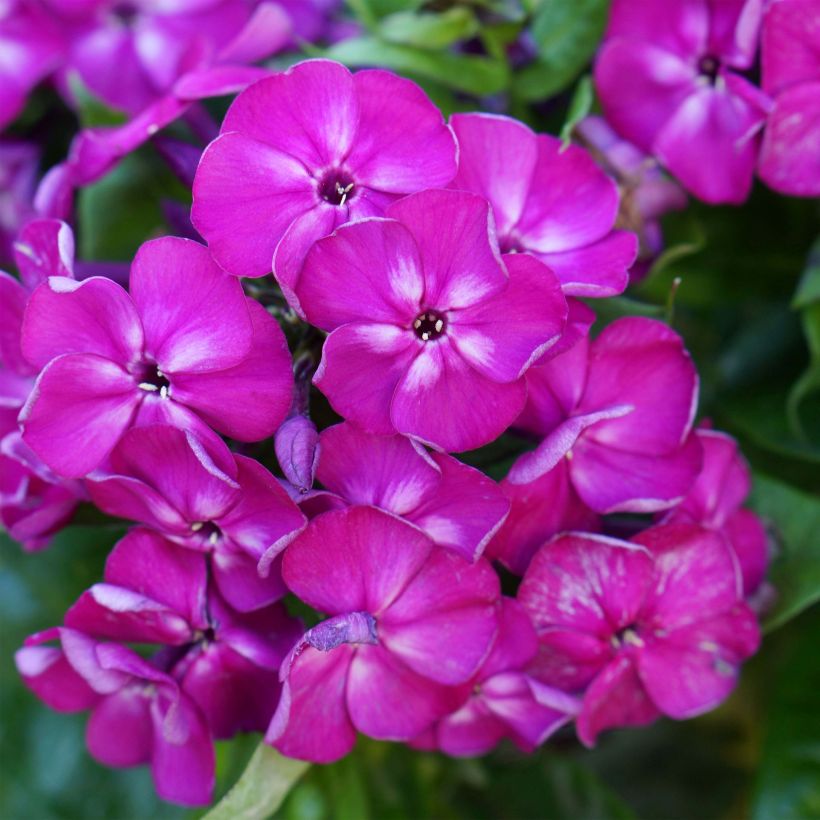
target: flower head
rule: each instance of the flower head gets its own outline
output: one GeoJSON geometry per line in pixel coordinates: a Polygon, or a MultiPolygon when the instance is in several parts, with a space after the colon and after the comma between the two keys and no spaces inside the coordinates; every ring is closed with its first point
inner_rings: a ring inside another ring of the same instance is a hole
{"type": "Polygon", "coordinates": [[[216,436],[200,442],[193,434],[168,425],[150,425],[129,430],[111,453],[109,470],[92,473],[86,483],[94,504],[109,514],[141,522],[183,546],[212,554],[212,576],[223,596],[239,611],[256,609],[280,598],[284,591],[277,571],[260,576],[256,565],[265,557],[265,569],[305,525],[305,518],[272,475],[254,459],[232,454],[216,436]]]}
{"type": "Polygon", "coordinates": [[[501,252],[529,252],[554,270],[567,294],[597,297],[609,296],[622,292],[628,282],[627,271],[637,252],[636,238],[632,233],[614,229],[619,200],[617,188],[583,148],[576,146],[563,147],[560,139],[547,135],[537,135],[523,124],[511,118],[484,114],[455,114],[451,121],[459,146],[459,169],[451,187],[471,191],[488,199],[493,209],[501,252]]]}
{"type": "Polygon", "coordinates": [[[92,277],[80,283],[53,276],[37,288],[26,307],[22,339],[22,353],[30,365],[43,370],[21,415],[26,443],[57,473],[72,477],[84,476],[100,464],[128,427],[163,421],[209,434],[207,425],[241,440],[259,440],[274,433],[291,404],[292,378],[290,358],[282,330],[258,303],[245,297],[239,283],[216,266],[203,246],[189,240],[168,237],[147,242],[139,251],[130,270],[130,294],[108,278],[92,277]]]}
{"type": "Polygon", "coordinates": [[[528,404],[515,425],[542,438],[536,450],[520,457],[509,472],[509,481],[525,485],[547,474],[564,458],[573,487],[585,505],[600,513],[622,511],[649,512],[670,507],[687,493],[700,469],[700,449],[697,439],[690,434],[698,395],[698,376],[680,337],[662,322],[640,318],[622,318],[612,323],[591,343],[586,337],[562,354],[527,371],[528,404]]]}
{"type": "Polygon", "coordinates": [[[387,205],[406,194],[446,184],[454,176],[456,152],[453,137],[437,110],[417,85],[383,70],[367,70],[352,74],[338,63],[313,59],[255,84],[239,95],[225,116],[220,137],[207,148],[195,178],[192,220],[220,264],[234,275],[259,277],[273,271],[291,299],[304,257],[311,244],[352,219],[383,215],[387,205]]]}
{"type": "Polygon", "coordinates": [[[719,535],[694,526],[668,525],[648,529],[629,542],[598,536],[571,533],[557,537],[538,551],[525,575],[518,596],[539,633],[540,653],[531,670],[538,679],[567,690],[584,690],[582,707],[576,722],[579,738],[591,746],[600,732],[610,727],[646,724],[662,714],[681,720],[715,708],[734,689],[740,664],[757,650],[760,636],[755,616],[741,598],[739,573],[733,555],[719,535]]]}
{"type": "Polygon", "coordinates": [[[341,415],[377,435],[399,432],[446,451],[462,451],[484,445],[499,435],[519,413],[527,396],[523,376],[531,364],[560,337],[568,310],[557,280],[541,262],[526,254],[499,257],[489,204],[476,195],[461,191],[432,190],[409,196],[389,207],[386,219],[367,219],[338,229],[334,235],[318,242],[308,255],[296,291],[309,321],[330,333],[314,381],[341,415]]]}
{"type": "Polygon", "coordinates": [[[299,598],[330,617],[306,633],[282,666],[283,695],[265,739],[286,755],[319,762],[330,762],[352,750],[357,731],[379,739],[410,740],[456,706],[454,686],[466,682],[476,671],[489,648],[497,627],[498,580],[489,564],[481,560],[473,565],[433,544],[422,532],[390,515],[370,507],[353,507],[320,515],[285,552],[282,570],[285,582],[299,598]]]}
{"type": "Polygon", "coordinates": [[[671,3],[660,0],[616,0],[612,8],[607,36],[597,58],[594,77],[606,119],[625,138],[656,158],[694,195],[710,203],[741,203],[749,195],[762,128],[769,103],[767,98],[738,72],[751,68],[756,54],[761,4],[756,0],[736,0],[715,4],[700,0],[681,0],[671,3]]]}

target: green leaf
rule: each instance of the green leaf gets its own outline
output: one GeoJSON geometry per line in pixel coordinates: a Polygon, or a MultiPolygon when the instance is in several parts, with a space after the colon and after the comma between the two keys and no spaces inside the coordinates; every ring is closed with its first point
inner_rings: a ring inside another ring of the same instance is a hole
{"type": "Polygon", "coordinates": [[[562,140],[562,150],[569,146],[574,128],[590,113],[594,100],[594,91],[591,77],[587,74],[578,83],[568,109],[567,117],[559,135],[562,140]]]}
{"type": "Polygon", "coordinates": [[[128,156],[107,176],[79,192],[78,201],[81,258],[89,260],[131,260],[140,244],[153,235],[166,232],[161,197],[183,198],[190,195],[164,166],[154,161],[142,151],[128,156]]]}
{"type": "Polygon", "coordinates": [[[204,816],[204,820],[264,820],[277,810],[292,787],[309,767],[308,763],[283,756],[267,745],[260,743],[241,777],[224,798],[204,816]]]}
{"type": "Polygon", "coordinates": [[[439,50],[447,47],[456,42],[473,36],[478,31],[478,24],[473,11],[465,7],[456,7],[442,13],[427,13],[399,12],[383,18],[378,27],[379,34],[388,42],[413,46],[427,50],[439,50]]]}
{"type": "Polygon", "coordinates": [[[608,16],[609,0],[543,0],[535,14],[531,33],[538,46],[538,58],[535,63],[522,70],[514,81],[514,90],[527,100],[538,100],[552,96],[568,87],[589,62],[603,35],[608,16]]]}
{"type": "Polygon", "coordinates": [[[774,609],[767,617],[765,626],[768,631],[779,627],[820,599],[820,500],[783,483],[762,475],[756,475],[751,500],[752,509],[773,525],[780,552],[771,568],[770,579],[777,593],[777,601],[774,609]]]}
{"type": "Polygon", "coordinates": [[[766,727],[751,816],[752,820],[769,820],[773,818],[820,818],[820,710],[817,705],[817,694],[820,690],[820,665],[817,661],[817,636],[820,623],[815,617],[789,646],[787,656],[778,669],[774,687],[766,693],[766,727]]]}
{"type": "Polygon", "coordinates": [[[439,82],[452,89],[476,96],[484,96],[500,92],[507,86],[509,78],[507,64],[501,61],[479,56],[444,52],[432,52],[409,46],[385,42],[375,37],[366,36],[344,41],[326,50],[325,56],[343,63],[351,67],[378,66],[394,70],[399,73],[413,74],[439,82]]]}
{"type": "Polygon", "coordinates": [[[599,323],[606,324],[620,318],[630,316],[638,316],[664,320],[667,314],[664,306],[639,301],[628,297],[619,296],[605,299],[596,299],[592,305],[599,323]]]}

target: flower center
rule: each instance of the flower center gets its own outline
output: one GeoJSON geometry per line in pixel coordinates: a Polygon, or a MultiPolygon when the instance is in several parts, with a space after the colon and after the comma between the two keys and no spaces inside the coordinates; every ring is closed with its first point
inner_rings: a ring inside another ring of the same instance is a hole
{"type": "Polygon", "coordinates": [[[517,237],[514,235],[505,236],[499,237],[499,247],[502,254],[515,253],[523,252],[524,249],[517,237]]]}
{"type": "Polygon", "coordinates": [[[223,536],[221,529],[212,521],[207,521],[203,522],[196,522],[191,525],[191,530],[200,536],[202,540],[211,546],[215,546],[220,541],[223,536]]]}
{"type": "Polygon", "coordinates": [[[139,388],[147,392],[159,392],[161,398],[165,398],[169,395],[170,383],[166,376],[161,372],[156,364],[146,364],[139,373],[138,378],[139,388]]]}
{"type": "Polygon", "coordinates": [[[630,645],[640,647],[644,645],[644,641],[638,634],[634,625],[631,625],[612,635],[611,642],[614,648],[617,649],[624,645],[630,645]]]}
{"type": "Polygon", "coordinates": [[[139,10],[134,2],[119,2],[112,8],[111,12],[115,18],[125,25],[130,25],[139,14],[139,10]]]}
{"type": "Polygon", "coordinates": [[[427,310],[419,315],[413,322],[413,329],[417,337],[421,340],[425,342],[438,339],[445,331],[446,327],[446,322],[443,315],[433,310],[427,310]]]}
{"type": "Polygon", "coordinates": [[[337,206],[342,206],[354,195],[355,189],[354,182],[351,176],[347,173],[339,169],[333,169],[324,175],[319,184],[318,191],[322,199],[330,204],[337,206]]]}
{"type": "Polygon", "coordinates": [[[699,60],[698,65],[698,71],[701,76],[705,77],[709,80],[710,84],[714,84],[717,78],[720,66],[720,61],[715,57],[710,55],[706,55],[699,60]]]}

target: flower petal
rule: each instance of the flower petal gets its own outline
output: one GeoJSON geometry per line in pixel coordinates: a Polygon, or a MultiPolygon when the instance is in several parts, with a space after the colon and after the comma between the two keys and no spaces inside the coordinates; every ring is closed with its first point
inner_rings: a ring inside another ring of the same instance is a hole
{"type": "Polygon", "coordinates": [[[329,335],[322,350],[322,359],[313,380],[315,385],[325,394],[336,412],[371,433],[388,434],[395,432],[390,416],[390,408],[397,386],[404,377],[418,353],[418,344],[412,333],[390,324],[350,324],[338,328],[329,335]]]}
{"type": "Polygon", "coordinates": [[[123,366],[129,365],[140,355],[143,343],[143,332],[140,320],[129,296],[120,286],[106,278],[93,277],[80,283],[63,276],[51,277],[37,288],[29,299],[23,323],[21,346],[23,354],[29,363],[38,368],[42,368],[57,356],[68,353],[88,353],[104,357],[123,366]]]}
{"type": "Polygon", "coordinates": [[[390,605],[419,571],[433,548],[432,542],[416,529],[394,517],[370,507],[353,507],[324,513],[311,522],[306,530],[285,550],[282,571],[284,580],[293,592],[316,609],[329,614],[342,614],[364,610],[375,616],[390,605]]]}
{"type": "Polygon", "coordinates": [[[300,305],[311,323],[329,332],[349,322],[395,323],[410,328],[412,321],[419,313],[424,292],[424,281],[418,248],[409,230],[396,221],[371,218],[339,228],[334,235],[318,241],[308,253],[296,290],[300,305]]]}
{"type": "Polygon", "coordinates": [[[96,355],[70,354],[52,360],[41,373],[20,416],[24,441],[59,475],[72,478],[82,477],[92,471],[109,453],[131,422],[140,400],[133,378],[114,362],[96,355]]]}
{"type": "Polygon", "coordinates": [[[131,294],[145,329],[146,351],[164,373],[219,370],[236,365],[248,355],[252,341],[252,326],[241,285],[216,265],[205,247],[194,241],[175,237],[166,237],[146,242],[139,250],[132,265],[129,283],[131,294]]]}
{"type": "Polygon", "coordinates": [[[291,359],[285,337],[279,325],[260,304],[251,299],[246,299],[252,327],[252,341],[250,351],[239,363],[225,369],[206,372],[187,372],[173,374],[171,392],[173,400],[193,410],[208,424],[216,430],[240,441],[258,441],[273,435],[287,415],[292,400],[293,382],[291,359]]]}
{"type": "Polygon", "coordinates": [[[518,416],[526,401],[526,388],[523,378],[503,385],[488,379],[468,365],[445,335],[438,340],[425,344],[395,389],[390,410],[391,419],[396,430],[446,452],[459,452],[483,446],[498,437],[518,416]]]}
{"type": "Polygon", "coordinates": [[[449,320],[447,331],[462,356],[481,374],[496,382],[509,382],[520,378],[526,369],[560,338],[568,313],[568,308],[559,283],[550,269],[528,254],[511,254],[504,257],[509,276],[508,286],[504,291],[485,301],[454,312],[449,320]]]}

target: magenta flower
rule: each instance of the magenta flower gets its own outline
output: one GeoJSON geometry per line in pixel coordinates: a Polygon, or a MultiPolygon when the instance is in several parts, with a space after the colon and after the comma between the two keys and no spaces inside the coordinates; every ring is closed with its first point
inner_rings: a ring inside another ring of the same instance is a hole
{"type": "Polygon", "coordinates": [[[762,35],[762,80],[764,90],[775,99],[767,121],[759,160],[758,173],[765,183],[776,190],[794,196],[820,196],[820,7],[815,0],[790,0],[770,4],[765,14],[762,35]]]}
{"type": "Polygon", "coordinates": [[[202,713],[169,674],[120,644],[99,642],[73,629],[57,628],[31,636],[15,656],[18,670],[27,686],[50,707],[61,712],[91,711],[86,732],[86,742],[91,755],[104,765],[123,768],[149,763],[157,792],[163,799],[186,805],[207,805],[212,799],[215,763],[212,738],[202,713]],[[62,648],[42,645],[58,638],[62,648]]]}
{"type": "Polygon", "coordinates": [[[51,277],[34,292],[26,308],[22,344],[23,354],[30,364],[43,370],[21,415],[25,441],[56,473],[71,477],[84,476],[100,464],[128,427],[162,421],[208,434],[207,425],[238,440],[258,440],[272,435],[286,415],[291,402],[292,380],[290,358],[282,330],[260,305],[244,296],[239,282],[216,267],[204,247],[192,241],[169,237],[146,242],[135,257],[130,276],[130,295],[110,280],[94,276],[79,284],[64,278],[51,277]]]}
{"type": "Polygon", "coordinates": [[[528,616],[519,603],[513,599],[503,598],[498,631],[489,654],[476,675],[462,688],[465,699],[459,709],[437,722],[434,727],[412,743],[418,748],[435,748],[453,756],[476,756],[488,753],[504,738],[509,738],[525,752],[532,752],[572,718],[579,710],[580,702],[575,698],[537,681],[525,672],[526,665],[538,654],[538,638],[528,616]]]}
{"type": "Polygon", "coordinates": [[[352,750],[357,731],[378,739],[411,740],[457,706],[455,687],[472,678],[487,652],[497,628],[498,580],[487,561],[470,564],[451,552],[437,548],[422,532],[392,516],[369,507],[353,507],[320,515],[285,552],[282,571],[286,583],[299,598],[330,617],[306,633],[283,664],[280,675],[284,682],[282,697],[265,739],[288,756],[319,762],[334,761],[352,750]]]}
{"type": "Polygon", "coordinates": [[[767,535],[762,523],[755,513],[741,507],[751,490],[751,475],[734,439],[724,433],[700,428],[696,433],[703,449],[703,467],[697,479],[685,498],[662,518],[663,523],[693,523],[722,534],[737,557],[742,572],[744,597],[749,597],[759,589],[765,577],[769,560],[767,535]]]}
{"type": "Polygon", "coordinates": [[[480,194],[492,204],[501,252],[529,252],[545,263],[555,272],[567,294],[596,297],[611,296],[624,291],[628,281],[627,271],[637,252],[636,236],[626,231],[614,230],[619,200],[617,187],[596,165],[591,156],[579,146],[562,147],[561,140],[545,134],[536,135],[525,125],[511,118],[485,114],[456,114],[450,120],[459,144],[459,166],[457,176],[450,186],[480,194]]]}
{"type": "Polygon", "coordinates": [[[376,436],[365,433],[346,422],[324,430],[320,436],[321,455],[316,476],[327,490],[353,505],[371,505],[403,518],[422,530],[434,543],[453,550],[468,561],[475,561],[504,520],[510,507],[496,484],[481,472],[447,455],[439,453],[428,454],[402,435],[376,436]]]}
{"type": "Polygon", "coordinates": [[[687,493],[701,468],[701,454],[697,438],[690,434],[698,397],[698,376],[680,337],[662,322],[640,318],[624,318],[611,323],[592,343],[585,338],[563,354],[527,372],[528,404],[515,425],[543,439],[535,451],[523,454],[511,468],[508,478],[514,484],[529,484],[552,470],[563,459],[567,459],[570,481],[581,500],[595,512],[651,512],[671,507],[687,493]]]}
{"type": "Polygon", "coordinates": [[[153,661],[167,671],[201,710],[215,739],[227,739],[241,731],[265,731],[279,698],[278,672],[282,661],[301,634],[300,623],[288,617],[283,607],[276,604],[246,615],[236,612],[208,585],[208,565],[204,556],[178,546],[144,529],[135,529],[119,542],[106,560],[104,581],[89,588],[66,613],[65,626],[96,638],[128,643],[165,645],[165,649],[155,656],[153,661]]]}
{"type": "Polygon", "coordinates": [[[620,138],[602,117],[588,116],[576,126],[575,132],[583,144],[618,185],[620,196],[619,225],[628,227],[635,232],[639,240],[638,256],[629,271],[630,282],[634,283],[645,276],[664,247],[660,219],[666,212],[683,209],[687,203],[687,197],[679,185],[664,174],[653,160],[632,144],[620,138]]]}
{"type": "Polygon", "coordinates": [[[389,207],[386,219],[368,219],[346,226],[316,244],[307,257],[296,293],[310,323],[330,332],[314,381],[339,414],[376,434],[399,432],[444,451],[462,451],[482,446],[497,437],[518,415],[526,399],[525,370],[559,338],[568,310],[557,280],[541,262],[526,254],[499,256],[488,203],[472,193],[435,189],[412,195],[389,207]]]}
{"type": "Polygon", "coordinates": [[[599,532],[602,527],[601,517],[583,503],[571,481],[570,469],[571,461],[563,457],[550,471],[526,484],[516,484],[506,478],[500,482],[501,490],[510,503],[510,513],[487,547],[486,557],[496,560],[516,575],[523,575],[533,556],[544,543],[558,533],[571,530],[582,530],[588,532],[599,532]]]}
{"type": "Polygon", "coordinates": [[[61,18],[61,25],[69,35],[70,49],[60,80],[67,89],[68,74],[75,72],[89,90],[111,107],[136,114],[171,90],[175,82],[184,74],[222,63],[251,63],[277,52],[290,38],[290,22],[286,14],[273,3],[259,3],[248,0],[177,0],[169,3],[158,3],[154,0],[134,0],[124,3],[114,0],[92,0],[78,4],[75,0],[46,0],[61,18]]]}
{"type": "Polygon", "coordinates": [[[223,597],[240,612],[256,609],[280,598],[285,592],[277,572],[261,577],[256,566],[264,556],[267,566],[305,526],[305,518],[278,482],[259,462],[243,456],[234,456],[216,436],[201,442],[192,433],[167,425],[152,425],[129,430],[111,453],[109,470],[92,473],[86,483],[93,502],[106,513],[143,523],[185,547],[211,553],[213,577],[223,597]]]}
{"type": "Polygon", "coordinates": [[[621,135],[647,153],[654,154],[691,194],[709,203],[742,203],[747,197],[751,186],[768,98],[737,72],[751,68],[756,55],[761,3],[756,0],[736,0],[715,4],[699,0],[614,0],[607,36],[599,53],[593,75],[606,118],[621,135]]]}
{"type": "Polygon", "coordinates": [[[668,525],[648,529],[629,542],[598,536],[568,533],[545,545],[533,559],[517,595],[534,623],[540,642],[540,653],[531,670],[541,681],[569,690],[585,690],[577,725],[578,736],[587,747],[593,745],[598,734],[606,728],[646,724],[662,714],[681,720],[714,709],[734,689],[740,664],[756,651],[761,637],[754,615],[741,598],[739,573],[732,554],[719,535],[694,526],[668,525]]]}
{"type": "Polygon", "coordinates": [[[58,66],[64,57],[65,45],[63,33],[51,14],[39,5],[28,0],[4,0],[0,10],[0,131],[4,129],[23,110],[29,93],[58,66]]]}
{"type": "Polygon", "coordinates": [[[341,65],[326,60],[311,60],[257,83],[240,94],[227,112],[219,138],[207,148],[195,178],[192,220],[218,262],[233,275],[260,277],[273,271],[290,299],[305,255],[312,243],[351,219],[383,215],[388,204],[406,194],[447,184],[455,173],[456,152],[453,137],[436,108],[416,84],[379,69],[351,73],[341,65]]]}

